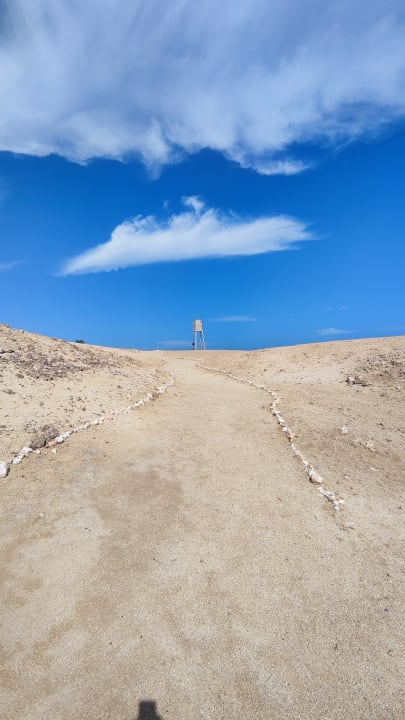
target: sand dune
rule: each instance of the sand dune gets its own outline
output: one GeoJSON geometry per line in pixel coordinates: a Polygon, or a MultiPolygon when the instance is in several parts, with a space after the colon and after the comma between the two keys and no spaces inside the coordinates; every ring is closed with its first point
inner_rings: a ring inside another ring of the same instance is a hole
{"type": "Polygon", "coordinates": [[[360,515],[365,506],[372,512],[374,506],[379,516],[382,499],[385,507],[389,497],[393,499],[393,510],[397,493],[403,491],[405,471],[405,337],[333,342],[240,353],[209,353],[207,362],[210,366],[223,369],[273,389],[280,398],[280,408],[287,423],[308,460],[318,469],[332,488],[349,501],[351,509],[358,508],[360,515]]]}
{"type": "Polygon", "coordinates": [[[164,382],[166,377],[162,352],[143,353],[136,351],[124,351],[68,342],[55,338],[49,338],[0,325],[0,460],[11,462],[23,447],[30,447],[37,444],[32,440],[52,435],[47,428],[56,429],[58,435],[107,414],[116,409],[124,409],[164,382]]]}
{"type": "Polygon", "coordinates": [[[338,342],[248,352],[142,353],[77,345],[0,327],[1,433],[0,458],[11,466],[0,487],[3,511],[1,525],[2,639],[1,715],[8,720],[99,718],[134,720],[144,700],[154,701],[161,720],[232,719],[378,720],[404,717],[403,564],[405,337],[338,342]],[[83,429],[60,443],[50,441],[13,466],[10,459],[52,425],[60,433],[79,424],[83,429]],[[337,504],[320,492],[324,487],[344,502],[337,504]],[[311,483],[307,467],[313,468],[320,481],[311,483]],[[103,417],[101,425],[88,424],[103,417]]]}

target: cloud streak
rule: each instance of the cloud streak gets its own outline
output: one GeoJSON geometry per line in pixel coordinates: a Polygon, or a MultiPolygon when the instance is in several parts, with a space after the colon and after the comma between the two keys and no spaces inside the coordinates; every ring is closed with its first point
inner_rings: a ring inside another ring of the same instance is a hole
{"type": "Polygon", "coordinates": [[[172,339],[170,340],[165,340],[158,343],[158,347],[164,347],[168,349],[180,349],[187,348],[191,347],[191,340],[180,340],[172,339]]]}
{"type": "Polygon", "coordinates": [[[323,312],[338,312],[345,311],[349,309],[347,305],[340,305],[342,306],[334,307],[327,307],[323,309],[323,312]]]}
{"type": "Polygon", "coordinates": [[[296,174],[307,167],[291,151],[295,143],[310,141],[339,144],[385,127],[387,123],[405,116],[405,17],[401,0],[342,0],[337,4],[314,0],[285,0],[281,3],[258,0],[237,4],[232,0],[207,0],[203,3],[156,0],[88,0],[83,3],[61,0],[55,4],[45,0],[4,0],[0,54],[0,149],[40,156],[55,153],[81,163],[99,157],[122,159],[135,152],[151,169],[179,159],[184,154],[208,147],[264,174],[296,174]]]}
{"type": "Polygon", "coordinates": [[[13,269],[22,263],[20,262],[22,261],[16,261],[4,262],[0,262],[0,272],[6,272],[13,269]]]}
{"type": "Polygon", "coordinates": [[[213,318],[210,322],[227,323],[246,323],[257,322],[257,318],[252,316],[246,315],[232,315],[230,316],[225,316],[217,318],[213,318]]]}
{"type": "Polygon", "coordinates": [[[138,216],[117,226],[112,233],[110,240],[91,249],[68,261],[62,269],[61,274],[68,275],[114,270],[126,267],[161,262],[235,256],[246,256],[292,249],[299,243],[313,237],[307,226],[297,219],[283,215],[246,220],[239,219],[232,214],[223,214],[214,209],[203,209],[203,203],[198,197],[182,198],[186,208],[183,212],[172,215],[165,222],[160,222],[153,216],[138,216]]]}
{"type": "Polygon", "coordinates": [[[321,337],[332,336],[351,334],[351,331],[343,329],[336,328],[334,327],[329,327],[331,328],[326,328],[318,329],[316,332],[317,335],[321,337]]]}

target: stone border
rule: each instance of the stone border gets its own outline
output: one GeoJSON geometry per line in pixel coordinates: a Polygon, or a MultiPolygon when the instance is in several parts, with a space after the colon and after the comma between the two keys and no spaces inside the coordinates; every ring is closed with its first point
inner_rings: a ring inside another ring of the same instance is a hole
{"type": "MultiPolygon", "coordinates": [[[[68,430],[56,437],[50,440],[45,444],[44,449],[51,448],[63,443],[73,434],[84,431],[91,427],[99,425],[103,425],[106,420],[112,420],[115,416],[125,414],[150,402],[166,392],[169,388],[175,384],[173,376],[170,376],[168,382],[157,387],[153,392],[149,392],[145,397],[130,405],[125,408],[116,409],[109,412],[92,421],[87,421],[74,428],[68,430]]],[[[32,453],[41,454],[41,449],[34,450],[30,446],[25,446],[14,456],[8,461],[0,461],[0,477],[6,478],[11,467],[19,464],[32,453]]]]}
{"type": "Polygon", "coordinates": [[[311,483],[319,485],[319,493],[328,500],[336,511],[340,510],[341,506],[345,504],[344,500],[338,496],[338,494],[327,489],[324,485],[324,479],[305,458],[301,451],[294,442],[294,435],[286,423],[277,407],[280,401],[280,399],[274,391],[263,385],[255,383],[250,380],[236,376],[225,370],[214,368],[207,366],[202,363],[197,363],[197,366],[205,370],[218,373],[226,376],[233,380],[246,384],[268,393],[272,396],[273,400],[271,406],[271,411],[289,442],[294,456],[298,458],[304,467],[306,475],[311,483]]]}

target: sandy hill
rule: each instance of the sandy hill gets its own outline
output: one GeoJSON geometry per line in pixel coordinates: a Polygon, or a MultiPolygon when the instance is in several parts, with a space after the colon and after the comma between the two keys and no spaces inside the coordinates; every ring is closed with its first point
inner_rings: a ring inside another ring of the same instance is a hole
{"type": "Polygon", "coordinates": [[[404,568],[403,522],[405,461],[405,337],[325,343],[247,352],[142,352],[93,347],[43,337],[0,326],[0,460],[7,463],[7,476],[0,480],[2,511],[0,526],[1,644],[0,715],[8,720],[74,720],[82,718],[117,720],[203,720],[248,718],[252,720],[398,720],[405,717],[404,568]]]}
{"type": "Polygon", "coordinates": [[[6,461],[11,459],[25,446],[42,446],[42,441],[64,432],[109,413],[112,409],[123,409],[163,382],[165,375],[162,352],[121,351],[50,338],[0,325],[0,460],[6,461]]]}
{"type": "Polygon", "coordinates": [[[397,337],[334,342],[268,349],[253,352],[209,353],[208,365],[218,368],[225,368],[236,375],[253,380],[275,390],[280,398],[280,408],[300,447],[308,458],[334,486],[341,495],[351,499],[351,505],[379,505],[383,494],[386,502],[392,497],[392,508],[398,493],[404,490],[405,465],[405,337],[397,337]]]}

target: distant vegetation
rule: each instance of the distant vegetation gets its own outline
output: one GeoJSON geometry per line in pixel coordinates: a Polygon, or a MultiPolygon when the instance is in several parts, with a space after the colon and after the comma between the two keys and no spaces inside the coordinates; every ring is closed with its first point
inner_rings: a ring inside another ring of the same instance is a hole
{"type": "Polygon", "coordinates": [[[85,341],[82,339],[78,339],[73,342],[78,343],[85,344],[85,341]]]}

